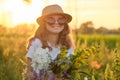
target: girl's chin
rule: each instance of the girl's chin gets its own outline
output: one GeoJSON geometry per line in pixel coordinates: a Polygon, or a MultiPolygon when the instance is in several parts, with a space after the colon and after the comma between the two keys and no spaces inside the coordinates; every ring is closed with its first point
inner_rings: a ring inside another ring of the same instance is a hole
{"type": "Polygon", "coordinates": [[[60,30],[53,30],[52,33],[56,33],[57,34],[61,32],[60,30]]]}

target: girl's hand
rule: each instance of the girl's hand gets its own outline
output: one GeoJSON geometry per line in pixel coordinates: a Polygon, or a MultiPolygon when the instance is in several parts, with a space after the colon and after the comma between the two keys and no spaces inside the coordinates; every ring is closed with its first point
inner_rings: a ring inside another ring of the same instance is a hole
{"type": "Polygon", "coordinates": [[[33,68],[29,65],[28,65],[26,69],[25,78],[25,80],[34,80],[35,76],[33,68]]]}
{"type": "Polygon", "coordinates": [[[26,76],[27,80],[34,80],[35,76],[33,71],[27,71],[26,76]]]}
{"type": "Polygon", "coordinates": [[[24,80],[34,80],[35,76],[33,68],[31,66],[31,61],[32,59],[31,58],[27,58],[27,63],[26,74],[25,75],[26,79],[24,80]]]}

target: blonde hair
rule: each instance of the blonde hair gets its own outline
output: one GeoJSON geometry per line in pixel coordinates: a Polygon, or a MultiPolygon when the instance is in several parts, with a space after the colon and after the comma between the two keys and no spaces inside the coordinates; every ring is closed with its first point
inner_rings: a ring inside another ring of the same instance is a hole
{"type": "MultiPolygon", "coordinates": [[[[33,36],[32,37],[28,39],[27,49],[29,49],[30,46],[32,41],[36,38],[40,39],[42,43],[42,48],[49,48],[51,50],[53,49],[48,45],[47,40],[47,36],[49,35],[47,29],[46,31],[45,23],[43,20],[40,25],[36,30],[33,36]]],[[[58,41],[57,42],[57,46],[58,44],[65,45],[67,48],[68,49],[73,46],[74,46],[73,41],[70,35],[71,30],[70,29],[70,28],[67,23],[64,25],[64,27],[63,31],[59,33],[58,41]]]]}

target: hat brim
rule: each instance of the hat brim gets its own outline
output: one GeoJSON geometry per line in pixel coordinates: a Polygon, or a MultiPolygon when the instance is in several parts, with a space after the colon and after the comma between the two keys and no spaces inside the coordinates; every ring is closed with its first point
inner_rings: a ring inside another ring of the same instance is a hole
{"type": "Polygon", "coordinates": [[[53,13],[55,14],[50,14],[42,16],[37,18],[37,20],[36,20],[39,25],[43,20],[45,18],[49,16],[56,15],[60,15],[64,16],[67,20],[68,24],[72,19],[72,16],[68,14],[64,13],[53,13]]]}

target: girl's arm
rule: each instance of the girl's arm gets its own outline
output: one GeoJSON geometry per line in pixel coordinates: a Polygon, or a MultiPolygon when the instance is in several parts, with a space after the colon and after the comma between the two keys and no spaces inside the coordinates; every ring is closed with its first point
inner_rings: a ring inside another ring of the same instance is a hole
{"type": "Polygon", "coordinates": [[[28,70],[32,72],[33,70],[32,66],[31,68],[31,63],[32,59],[28,57],[27,60],[27,70],[28,70]]]}
{"type": "Polygon", "coordinates": [[[32,59],[31,58],[27,58],[27,77],[33,80],[35,76],[34,75],[34,71],[32,67],[31,68],[31,63],[32,59]]]}

